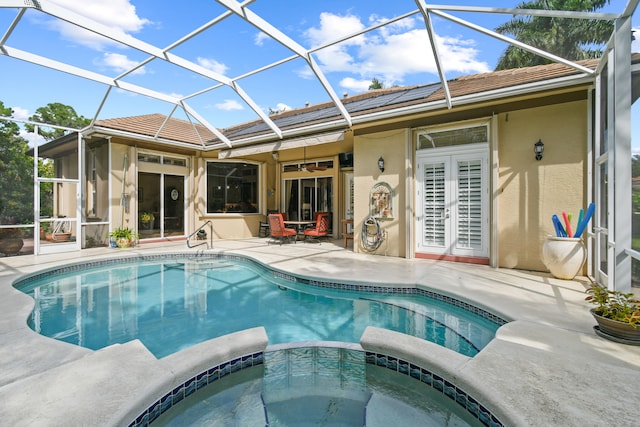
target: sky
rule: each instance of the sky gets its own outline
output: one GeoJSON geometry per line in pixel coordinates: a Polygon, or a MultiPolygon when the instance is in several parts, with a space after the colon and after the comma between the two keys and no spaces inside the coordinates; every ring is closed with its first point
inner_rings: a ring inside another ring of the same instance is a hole
{"type": "MultiPolygon", "coordinates": [[[[193,95],[184,101],[214,127],[224,128],[259,118],[251,106],[265,113],[330,101],[330,97],[305,61],[298,57],[272,68],[236,80],[237,87],[249,97],[250,104],[229,86],[158,59],[148,62],[123,78],[124,82],[179,98],[193,95]]],[[[375,77],[387,87],[432,83],[439,80],[427,32],[420,14],[414,14],[392,24],[311,54],[337,96],[353,95],[366,91],[375,77]]],[[[107,91],[107,86],[0,54],[0,101],[13,109],[15,118],[26,119],[40,107],[56,102],[72,106],[80,116],[102,119],[157,113],[186,118],[184,113],[170,104],[117,88],[107,91]]],[[[311,49],[379,23],[418,10],[415,1],[327,0],[319,1],[255,0],[248,8],[304,49],[311,49]]],[[[228,10],[218,2],[210,0],[190,0],[182,2],[162,0],[48,0],[52,3],[105,25],[116,33],[130,36],[163,50],[228,10]]],[[[6,42],[6,46],[36,54],[113,78],[148,59],[149,54],[114,42],[37,11],[28,10],[6,42]]],[[[294,51],[232,14],[191,39],[169,50],[173,54],[217,75],[235,78],[293,56],[294,51]]],[[[492,71],[507,44],[441,17],[434,17],[432,22],[446,78],[492,71]]],[[[511,15],[459,12],[446,12],[491,30],[510,19],[511,15]]],[[[16,9],[0,8],[0,30],[3,34],[17,15],[16,9]]],[[[626,0],[612,0],[601,12],[618,13],[623,10],[626,0]]],[[[491,7],[516,7],[517,0],[493,0],[491,7]]],[[[640,152],[640,129],[633,129],[634,150],[640,152]]],[[[470,5],[470,0],[442,0],[437,4],[470,5]]],[[[640,123],[640,106],[635,105],[633,113],[640,123]]],[[[640,53],[640,33],[632,48],[640,53]]],[[[637,11],[631,24],[640,30],[637,11]]]]}

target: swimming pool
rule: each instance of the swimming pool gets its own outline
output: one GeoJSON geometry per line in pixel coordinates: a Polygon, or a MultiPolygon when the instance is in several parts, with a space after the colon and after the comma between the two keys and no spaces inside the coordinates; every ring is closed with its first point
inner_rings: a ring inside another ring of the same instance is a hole
{"type": "Polygon", "coordinates": [[[219,255],[210,257],[140,257],[133,259],[114,259],[65,267],[22,280],[16,288],[32,296],[36,303],[28,325],[43,335],[92,349],[97,349],[139,338],[154,355],[161,358],[202,341],[256,326],[265,326],[271,344],[304,341],[337,341],[358,343],[365,326],[375,326],[404,333],[437,343],[465,355],[473,356],[491,340],[504,320],[481,310],[470,311],[464,303],[414,288],[351,283],[335,283],[297,277],[265,267],[244,257],[219,255]]]}

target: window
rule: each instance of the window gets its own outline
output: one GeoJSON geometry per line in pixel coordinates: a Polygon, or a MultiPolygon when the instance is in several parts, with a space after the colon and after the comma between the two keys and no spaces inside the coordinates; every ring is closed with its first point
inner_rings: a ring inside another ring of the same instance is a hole
{"type": "Polygon", "coordinates": [[[255,213],[259,211],[258,199],[259,181],[258,183],[259,169],[258,164],[227,162],[212,162],[207,162],[207,213],[255,213]]]}
{"type": "Polygon", "coordinates": [[[187,167],[187,159],[185,158],[170,157],[165,155],[154,154],[142,152],[138,152],[138,161],[141,162],[155,164],[161,164],[173,166],[187,167]]]}
{"type": "Polygon", "coordinates": [[[418,150],[456,146],[459,145],[477,143],[484,143],[488,142],[488,125],[481,125],[479,126],[439,131],[422,132],[418,134],[418,150]]]}

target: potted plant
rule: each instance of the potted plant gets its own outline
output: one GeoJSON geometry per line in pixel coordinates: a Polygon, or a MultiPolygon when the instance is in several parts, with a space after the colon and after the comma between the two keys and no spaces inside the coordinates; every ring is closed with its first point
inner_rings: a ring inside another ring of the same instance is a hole
{"type": "Polygon", "coordinates": [[[155,216],[150,212],[142,212],[139,216],[140,222],[144,225],[151,225],[154,220],[155,220],[155,216]]]}
{"type": "Polygon", "coordinates": [[[138,238],[137,234],[129,228],[115,228],[109,235],[115,243],[117,247],[122,248],[126,248],[131,246],[138,238]]]}
{"type": "Polygon", "coordinates": [[[139,214],[139,220],[140,224],[139,229],[142,234],[147,235],[151,233],[154,225],[155,217],[153,213],[149,212],[143,212],[139,214]]]}
{"type": "Polygon", "coordinates": [[[636,299],[633,293],[625,293],[618,291],[612,291],[598,285],[593,285],[586,290],[588,295],[585,300],[597,306],[590,310],[598,324],[594,329],[598,335],[612,340],[618,342],[636,345],[640,345],[640,300],[636,299]]]}

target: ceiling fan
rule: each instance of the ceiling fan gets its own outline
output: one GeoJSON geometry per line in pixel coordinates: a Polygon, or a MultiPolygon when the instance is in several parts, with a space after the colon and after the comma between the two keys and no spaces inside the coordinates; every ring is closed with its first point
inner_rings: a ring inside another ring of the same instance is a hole
{"type": "Polygon", "coordinates": [[[303,158],[303,163],[300,169],[300,170],[305,171],[311,172],[318,171],[324,171],[328,168],[327,167],[326,165],[320,166],[314,163],[311,163],[307,164],[306,159],[306,145],[303,149],[303,158]]]}

